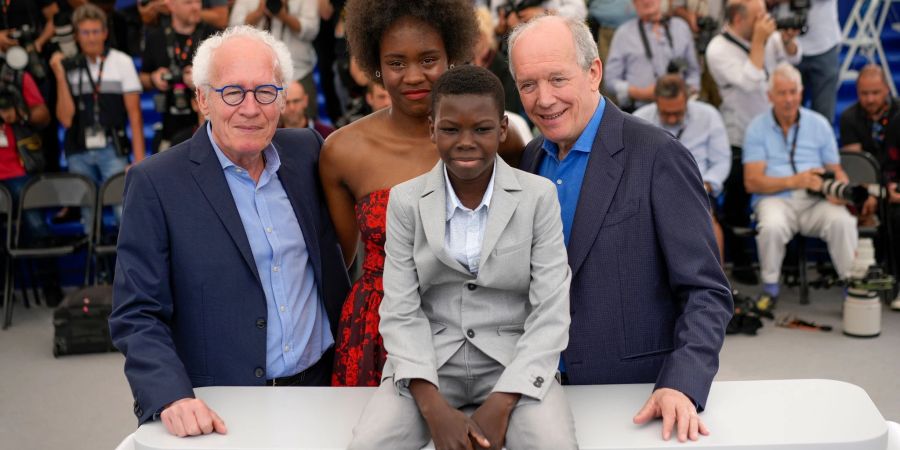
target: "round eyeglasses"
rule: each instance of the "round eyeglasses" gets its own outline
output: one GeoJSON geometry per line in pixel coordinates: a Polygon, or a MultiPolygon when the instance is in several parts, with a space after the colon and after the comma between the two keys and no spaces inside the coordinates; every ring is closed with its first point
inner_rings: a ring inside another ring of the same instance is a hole
{"type": "Polygon", "coordinates": [[[220,93],[223,101],[230,106],[239,106],[243,101],[247,92],[252,92],[256,101],[260,104],[264,105],[273,103],[278,98],[278,92],[285,88],[270,84],[256,86],[254,89],[246,89],[237,85],[227,85],[220,88],[213,87],[214,91],[220,93]]]}

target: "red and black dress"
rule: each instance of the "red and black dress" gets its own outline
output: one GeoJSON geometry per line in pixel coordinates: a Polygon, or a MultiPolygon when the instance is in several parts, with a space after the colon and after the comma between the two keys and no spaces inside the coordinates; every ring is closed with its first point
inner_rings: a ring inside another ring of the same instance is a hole
{"type": "Polygon", "coordinates": [[[363,271],[361,276],[354,284],[343,305],[338,330],[335,364],[332,381],[333,386],[379,386],[386,355],[381,336],[378,332],[380,318],[379,307],[384,294],[382,280],[385,257],[384,247],[385,241],[386,213],[389,194],[388,188],[372,192],[358,201],[355,208],[358,226],[365,248],[365,256],[362,267],[363,271]]]}

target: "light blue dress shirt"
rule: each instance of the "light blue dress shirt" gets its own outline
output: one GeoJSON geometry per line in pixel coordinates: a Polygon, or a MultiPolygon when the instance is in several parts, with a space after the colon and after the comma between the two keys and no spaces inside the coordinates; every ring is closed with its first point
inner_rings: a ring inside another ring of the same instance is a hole
{"type": "Polygon", "coordinates": [[[587,125],[569,152],[561,162],[558,158],[559,150],[557,144],[545,138],[542,144],[542,148],[545,153],[538,167],[538,174],[552,181],[557,186],[558,199],[560,203],[564,237],[566,245],[568,245],[572,226],[583,180],[589,157],[599,128],[606,103],[605,98],[601,97],[600,101],[587,125]]]}
{"type": "Polygon", "coordinates": [[[278,153],[271,144],[263,152],[266,164],[257,184],[245,169],[234,164],[220,149],[213,138],[208,124],[207,133],[223,170],[249,242],[264,291],[267,305],[267,321],[266,378],[270,379],[293,375],[315,364],[326,350],[334,344],[327,315],[319,297],[305,239],[289,199],[277,175],[281,163],[278,153]]]}
{"type": "Polygon", "coordinates": [[[444,174],[446,190],[446,212],[445,249],[449,255],[465,267],[473,274],[477,274],[480,266],[480,256],[490,203],[492,196],[496,171],[496,161],[492,170],[491,178],[480,203],[474,210],[464,206],[459,199],[451,183],[445,165],[444,174]]]}
{"type": "MultiPolygon", "coordinates": [[[[776,122],[771,108],[751,121],[746,131],[742,156],[744,164],[762,161],[766,163],[765,175],[771,177],[786,177],[795,174],[790,162],[790,155],[795,136],[799,131],[794,159],[797,173],[816,168],[823,168],[827,164],[840,164],[840,158],[832,127],[824,117],[817,112],[804,108],[800,108],[800,119],[785,136],[780,126],[776,122]]],[[[767,195],[785,197],[791,196],[791,190],[767,195]]],[[[764,195],[754,193],[752,201],[753,206],[764,195]]]]}
{"type": "Polygon", "coordinates": [[[658,78],[666,74],[669,63],[677,58],[683,59],[688,65],[684,74],[687,85],[699,91],[700,75],[699,64],[696,55],[693,34],[685,21],[677,17],[673,17],[668,22],[669,33],[671,37],[671,46],[662,25],[658,33],[654,31],[651,23],[634,19],[624,23],[616,31],[610,45],[608,59],[604,63],[603,79],[621,104],[631,104],[641,106],[649,102],[635,102],[628,96],[628,87],[633,86],[640,88],[655,84],[658,78]],[[638,27],[643,26],[652,56],[652,61],[647,58],[638,27]]]}
{"type": "Polygon", "coordinates": [[[636,13],[633,4],[633,0],[594,0],[588,2],[588,12],[591,18],[595,20],[603,27],[617,28],[623,23],[636,17],[636,13]]]}
{"type": "Polygon", "coordinates": [[[641,118],[665,130],[677,138],[691,153],[698,165],[703,181],[709,183],[713,187],[712,195],[718,195],[722,190],[723,184],[730,172],[732,154],[726,129],[722,118],[718,111],[711,105],[690,99],[687,103],[687,110],[681,125],[672,127],[662,124],[659,117],[656,103],[645,105],[634,112],[634,116],[641,118]]]}

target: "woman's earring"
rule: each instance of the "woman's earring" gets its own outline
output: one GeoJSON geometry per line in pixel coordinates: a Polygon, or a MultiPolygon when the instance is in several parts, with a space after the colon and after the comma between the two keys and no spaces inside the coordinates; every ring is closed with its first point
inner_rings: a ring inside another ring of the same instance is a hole
{"type": "Polygon", "coordinates": [[[374,73],[375,77],[377,78],[381,78],[381,72],[378,70],[377,69],[374,73]]]}
{"type": "Polygon", "coordinates": [[[453,69],[455,66],[455,65],[451,63],[449,66],[449,69],[453,69]]]}

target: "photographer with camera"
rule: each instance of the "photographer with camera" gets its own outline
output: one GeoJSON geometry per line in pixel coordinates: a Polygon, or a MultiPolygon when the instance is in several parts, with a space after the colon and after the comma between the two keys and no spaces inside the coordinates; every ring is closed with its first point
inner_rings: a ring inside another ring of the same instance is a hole
{"type": "Polygon", "coordinates": [[[306,113],[308,117],[318,118],[317,88],[313,78],[313,69],[317,62],[317,56],[313,43],[319,31],[320,22],[318,0],[236,0],[229,21],[230,26],[245,24],[270,31],[272,35],[287,45],[293,61],[294,75],[300,82],[312,101],[308,102],[306,113]]]}
{"type": "Polygon", "coordinates": [[[171,21],[165,26],[151,28],[146,34],[142,58],[143,62],[139,76],[143,89],[158,91],[154,98],[156,109],[162,116],[162,127],[158,137],[154,139],[154,152],[169,148],[173,137],[183,129],[195,127],[199,116],[190,104],[193,90],[191,60],[194,52],[201,42],[214,33],[213,29],[200,20],[201,0],[166,0],[166,4],[171,13],[171,21]]]}
{"type": "Polygon", "coordinates": [[[769,109],[769,102],[766,94],[768,77],[776,65],[782,62],[799,63],[801,56],[801,49],[794,39],[796,32],[788,31],[783,32],[776,31],[774,20],[767,14],[763,0],[729,0],[726,6],[726,24],[721,34],[713,38],[708,47],[706,55],[706,64],[718,87],[722,100],[720,111],[724,120],[732,148],[733,162],[731,172],[725,184],[725,197],[722,211],[726,245],[733,261],[732,278],[746,284],[758,284],[758,278],[755,270],[751,268],[751,259],[744,249],[744,242],[733,233],[735,227],[748,227],[750,220],[747,211],[750,204],[750,195],[745,191],[742,167],[740,163],[745,130],[753,118],[769,109]]]}
{"type": "MultiPolygon", "coordinates": [[[[42,140],[39,131],[50,123],[50,114],[38,87],[31,75],[20,67],[16,68],[12,67],[10,61],[4,61],[0,70],[0,182],[11,192],[14,202],[18,203],[22,190],[32,175],[40,173],[44,170],[45,160],[42,151],[42,140]]],[[[41,283],[45,301],[48,306],[55,306],[62,297],[55,261],[40,260],[38,278],[41,283]]],[[[34,209],[23,211],[23,241],[30,242],[48,237],[50,233],[41,211],[34,209]]]]}
{"type": "Polygon", "coordinates": [[[486,6],[490,11],[496,25],[494,33],[498,36],[504,36],[521,23],[525,23],[536,17],[546,14],[552,14],[582,20],[587,18],[587,7],[584,0],[474,0],[474,6],[486,6]]]}
{"type": "Polygon", "coordinates": [[[773,108],[756,117],[747,129],[743,151],[744,180],[747,191],[755,195],[752,202],[757,221],[757,243],[763,286],[759,304],[774,305],[779,293],[779,279],[786,246],[796,233],[824,240],[839,278],[846,280],[850,275],[858,240],[857,222],[844,205],[846,198],[838,199],[835,194],[845,196],[847,176],[841,167],[839,155],[830,122],[817,112],[801,107],[803,85],[799,70],[787,63],[782,63],[775,68],[769,79],[769,97],[773,108]]]}
{"type": "Polygon", "coordinates": [[[81,53],[74,58],[65,58],[58,52],[51,57],[50,65],[56,77],[58,94],[56,109],[57,118],[66,130],[64,146],[70,172],[86,175],[99,185],[109,177],[126,169],[129,155],[133,153],[133,163],[141,161],[146,156],[139,96],[141,91],[140,81],[131,58],[118,50],[106,48],[107,29],[105,13],[98,7],[89,3],[77,8],[73,14],[76,37],[81,53]],[[126,123],[131,125],[132,141],[128,139],[125,129],[126,123]]]}
{"type": "Polygon", "coordinates": [[[803,49],[803,56],[798,66],[806,87],[805,100],[811,100],[811,109],[817,111],[831,121],[835,118],[836,99],[839,81],[840,53],[842,34],[838,16],[838,0],[767,0],[777,20],[779,30],[792,29],[801,32],[797,39],[803,49]]]}
{"type": "MultiPolygon", "coordinates": [[[[730,171],[732,162],[731,151],[723,121],[717,109],[710,105],[699,101],[688,99],[688,89],[683,79],[678,74],[669,74],[660,78],[655,87],[655,102],[644,106],[634,112],[634,116],[645,120],[664,129],[683,144],[689,151],[698,165],[704,186],[710,198],[711,205],[715,205],[717,196],[722,192],[723,184],[730,171]]],[[[712,206],[711,211],[713,229],[719,250],[720,262],[724,261],[724,247],[723,232],[712,206]]]]}
{"type": "Polygon", "coordinates": [[[608,59],[604,67],[604,79],[607,89],[614,93],[619,106],[629,111],[653,101],[655,87],[657,79],[666,74],[679,74],[684,78],[692,94],[699,90],[700,71],[694,46],[693,35],[687,23],[681,17],[665,18],[661,12],[660,0],[632,0],[638,17],[622,24],[615,32],[611,44],[608,59]]]}
{"type": "MultiPolygon", "coordinates": [[[[137,9],[143,24],[151,26],[164,26],[168,24],[171,12],[167,0],[137,0],[137,9]]],[[[228,26],[229,14],[229,0],[202,0],[201,6],[200,17],[201,21],[216,30],[222,30],[228,26]]]]}

